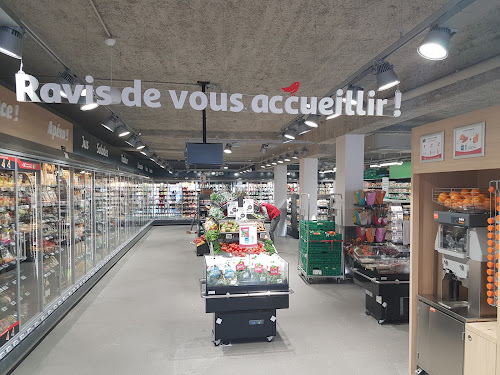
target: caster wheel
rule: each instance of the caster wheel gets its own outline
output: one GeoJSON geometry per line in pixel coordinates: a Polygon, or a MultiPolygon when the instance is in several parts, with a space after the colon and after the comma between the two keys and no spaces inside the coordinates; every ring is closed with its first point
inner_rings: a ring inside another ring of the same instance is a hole
{"type": "Polygon", "coordinates": [[[312,278],[308,278],[307,281],[310,283],[312,283],[313,279],[312,278]]]}
{"type": "Polygon", "coordinates": [[[369,316],[370,315],[371,315],[369,311],[367,310],[365,310],[365,314],[369,316]]]}
{"type": "Polygon", "coordinates": [[[384,320],[379,320],[378,322],[379,324],[383,324],[385,322],[385,318],[384,320]]]}
{"type": "Polygon", "coordinates": [[[226,346],[231,344],[231,342],[229,341],[221,341],[221,344],[226,346]]]}
{"type": "Polygon", "coordinates": [[[215,340],[213,341],[214,345],[215,346],[219,346],[221,344],[221,340],[215,340]]]}
{"type": "Polygon", "coordinates": [[[267,339],[268,343],[269,342],[273,341],[274,337],[275,336],[268,336],[267,339]]]}

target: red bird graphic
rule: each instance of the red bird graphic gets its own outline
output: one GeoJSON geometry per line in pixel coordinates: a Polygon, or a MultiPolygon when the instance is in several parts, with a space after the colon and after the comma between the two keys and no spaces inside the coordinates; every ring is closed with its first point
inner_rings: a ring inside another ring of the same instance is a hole
{"type": "Polygon", "coordinates": [[[295,82],[288,87],[283,88],[281,89],[285,92],[289,92],[292,96],[298,91],[300,84],[299,82],[295,82]]]}

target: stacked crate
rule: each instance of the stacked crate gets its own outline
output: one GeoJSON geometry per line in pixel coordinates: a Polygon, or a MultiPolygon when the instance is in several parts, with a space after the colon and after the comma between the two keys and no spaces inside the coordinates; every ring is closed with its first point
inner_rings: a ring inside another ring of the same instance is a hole
{"type": "Polygon", "coordinates": [[[341,234],[330,235],[326,232],[335,230],[335,222],[331,221],[301,221],[300,226],[300,258],[301,268],[307,276],[329,277],[342,276],[342,238],[341,234]]]}

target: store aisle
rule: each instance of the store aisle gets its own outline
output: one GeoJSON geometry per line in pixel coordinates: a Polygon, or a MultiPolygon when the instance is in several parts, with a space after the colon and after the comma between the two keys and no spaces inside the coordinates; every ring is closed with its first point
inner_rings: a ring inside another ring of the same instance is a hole
{"type": "Polygon", "coordinates": [[[212,315],[204,313],[204,304],[199,295],[198,279],[203,276],[203,258],[194,256],[194,246],[189,243],[195,236],[186,234],[187,226],[155,227],[119,262],[14,371],[13,375],[119,374],[124,375],[239,374],[272,373],[276,375],[293,374],[398,375],[407,374],[408,340],[408,325],[380,325],[364,313],[364,291],[353,284],[319,284],[309,287],[297,276],[297,240],[279,237],[277,247],[281,255],[290,262],[290,281],[295,293],[291,296],[289,310],[278,310],[278,335],[272,343],[264,341],[216,347],[212,344],[212,315]]]}

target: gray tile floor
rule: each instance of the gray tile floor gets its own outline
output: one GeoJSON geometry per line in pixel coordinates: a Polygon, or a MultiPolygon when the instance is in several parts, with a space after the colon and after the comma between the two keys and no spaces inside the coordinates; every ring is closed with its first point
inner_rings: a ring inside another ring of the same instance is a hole
{"type": "Polygon", "coordinates": [[[297,274],[297,241],[290,238],[279,238],[277,244],[280,254],[290,262],[290,281],[295,293],[291,297],[289,310],[278,310],[278,335],[272,343],[265,341],[215,347],[212,343],[212,315],[204,313],[203,301],[199,295],[198,279],[203,275],[203,258],[194,256],[194,246],[189,243],[195,236],[186,234],[186,225],[153,228],[84,298],[14,371],[13,375],[32,374],[50,375],[109,374],[160,374],[177,375],[192,374],[241,375],[261,373],[277,375],[288,374],[399,375],[407,374],[408,350],[408,325],[380,325],[372,318],[365,315],[363,290],[352,284],[326,284],[306,285],[297,274]]]}

